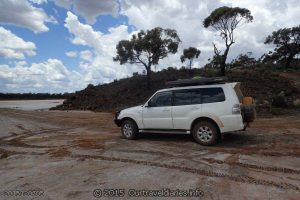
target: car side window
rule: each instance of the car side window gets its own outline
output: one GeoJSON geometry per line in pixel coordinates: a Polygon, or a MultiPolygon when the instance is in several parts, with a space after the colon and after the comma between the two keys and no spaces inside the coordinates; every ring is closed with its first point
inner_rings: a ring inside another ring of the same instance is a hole
{"type": "Polygon", "coordinates": [[[202,91],[202,95],[201,100],[202,98],[202,103],[209,103],[220,102],[225,101],[225,97],[224,92],[222,88],[203,88],[202,91]]]}
{"type": "Polygon", "coordinates": [[[191,104],[201,104],[201,89],[193,89],[195,90],[191,90],[191,104]]]}
{"type": "Polygon", "coordinates": [[[174,91],[174,106],[187,105],[189,105],[191,102],[191,92],[187,90],[177,90],[179,91],[174,91]]]}
{"type": "Polygon", "coordinates": [[[171,106],[172,104],[172,93],[171,91],[168,91],[164,92],[160,92],[155,95],[149,102],[151,107],[156,107],[171,106]]]}
{"type": "Polygon", "coordinates": [[[200,89],[191,89],[187,90],[180,90],[174,91],[174,106],[187,105],[196,104],[200,104],[201,102],[201,93],[200,89]]]}

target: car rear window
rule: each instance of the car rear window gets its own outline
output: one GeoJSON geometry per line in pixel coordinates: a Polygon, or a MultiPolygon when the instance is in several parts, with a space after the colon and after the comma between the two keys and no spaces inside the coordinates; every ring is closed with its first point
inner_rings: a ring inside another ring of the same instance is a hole
{"type": "Polygon", "coordinates": [[[240,103],[242,103],[243,99],[243,94],[240,88],[240,83],[237,83],[234,88],[234,90],[238,98],[240,103]]]}
{"type": "Polygon", "coordinates": [[[202,103],[209,103],[220,102],[225,101],[225,97],[224,92],[222,88],[202,88],[201,91],[201,97],[202,103]]]}

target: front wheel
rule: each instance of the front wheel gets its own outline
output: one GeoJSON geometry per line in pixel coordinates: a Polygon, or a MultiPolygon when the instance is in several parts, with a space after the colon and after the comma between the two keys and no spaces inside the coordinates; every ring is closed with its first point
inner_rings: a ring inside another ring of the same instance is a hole
{"type": "Polygon", "coordinates": [[[193,133],[193,137],[197,143],[198,143],[205,146],[210,146],[216,144],[218,140],[219,134],[217,127],[212,123],[207,121],[200,121],[202,122],[198,122],[194,127],[192,133],[193,133]]]}
{"type": "Polygon", "coordinates": [[[138,132],[138,128],[136,124],[131,120],[126,120],[124,121],[123,122],[121,128],[122,135],[124,138],[132,140],[137,138],[138,132]]]}

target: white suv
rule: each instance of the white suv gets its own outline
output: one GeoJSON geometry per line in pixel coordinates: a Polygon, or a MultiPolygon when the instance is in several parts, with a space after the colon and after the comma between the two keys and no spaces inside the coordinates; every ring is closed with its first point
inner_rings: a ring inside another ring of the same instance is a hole
{"type": "Polygon", "coordinates": [[[221,133],[241,130],[246,129],[247,123],[254,120],[255,111],[254,107],[246,113],[243,104],[243,98],[240,88],[239,90],[240,83],[214,83],[207,85],[182,86],[164,89],[157,91],[144,105],[128,108],[116,113],[115,122],[121,129],[123,137],[130,139],[135,139],[139,132],[149,132],[153,133],[157,132],[166,133],[183,133],[192,134],[195,141],[203,145],[212,145],[216,143],[220,137],[221,133]]]}

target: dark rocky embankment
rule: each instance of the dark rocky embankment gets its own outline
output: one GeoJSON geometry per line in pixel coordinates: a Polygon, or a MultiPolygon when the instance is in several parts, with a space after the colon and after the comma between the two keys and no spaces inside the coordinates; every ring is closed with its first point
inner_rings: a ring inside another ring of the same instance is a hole
{"type": "MultiPolygon", "coordinates": [[[[111,83],[95,86],[90,84],[85,89],[76,92],[64,101],[64,103],[52,109],[65,110],[81,110],[104,111],[114,111],[143,103],[157,90],[165,87],[165,82],[189,77],[189,71],[185,69],[178,69],[169,68],[159,72],[153,73],[151,78],[152,82],[152,89],[147,89],[145,76],[141,75],[135,75],[131,77],[115,81],[111,83]]],[[[293,108],[299,108],[297,102],[299,99],[299,92],[291,79],[278,75],[280,74],[264,70],[237,70],[233,71],[228,71],[227,75],[230,82],[242,82],[242,90],[245,96],[251,96],[255,98],[258,109],[263,113],[271,112],[272,107],[293,108]]],[[[193,76],[206,76],[208,77],[217,75],[213,71],[194,69],[193,72],[193,76]]]]}

